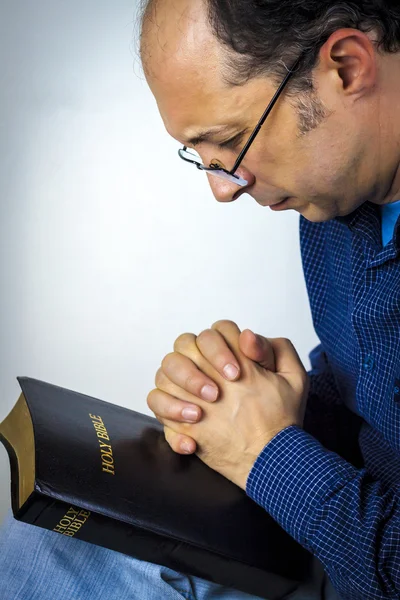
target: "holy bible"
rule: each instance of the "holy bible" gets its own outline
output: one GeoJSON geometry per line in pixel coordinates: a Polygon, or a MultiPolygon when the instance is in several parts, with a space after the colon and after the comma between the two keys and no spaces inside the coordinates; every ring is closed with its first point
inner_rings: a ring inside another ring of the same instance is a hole
{"type": "Polygon", "coordinates": [[[22,393],[14,408],[0,426],[0,437],[6,448],[10,459],[12,508],[15,518],[29,524],[42,527],[64,536],[95,544],[262,597],[278,598],[296,588],[299,582],[307,580],[310,566],[310,554],[298,544],[260,507],[235,485],[209,468],[195,456],[182,456],[173,452],[165,440],[162,427],[156,419],[116,405],[31,378],[21,377],[19,381],[22,393]]]}

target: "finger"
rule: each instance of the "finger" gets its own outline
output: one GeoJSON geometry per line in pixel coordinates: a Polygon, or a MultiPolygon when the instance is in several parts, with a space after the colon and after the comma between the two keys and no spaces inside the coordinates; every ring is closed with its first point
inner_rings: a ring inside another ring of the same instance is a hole
{"type": "Polygon", "coordinates": [[[226,340],[217,329],[208,329],[201,332],[196,339],[196,343],[201,353],[220,375],[226,379],[234,382],[240,376],[240,365],[235,355],[229,347],[226,340]]]}
{"type": "Polygon", "coordinates": [[[272,346],[275,356],[276,372],[279,374],[292,374],[305,369],[298,354],[291,341],[285,338],[271,338],[269,340],[272,346]]]}
{"type": "Polygon", "coordinates": [[[240,350],[239,339],[241,332],[237,324],[232,321],[226,320],[222,320],[212,324],[212,329],[220,333],[223,337],[228,347],[236,358],[238,364],[239,364],[241,373],[245,374],[249,364],[246,355],[240,350]]]}
{"type": "Polygon", "coordinates": [[[192,395],[209,402],[213,402],[218,398],[219,390],[218,386],[210,377],[197,367],[191,359],[184,355],[178,352],[174,352],[167,355],[162,361],[161,370],[156,373],[156,386],[163,385],[162,379],[163,375],[173,384],[184,390],[192,395]]]}
{"type": "Polygon", "coordinates": [[[181,454],[192,454],[196,452],[197,446],[195,441],[190,437],[180,433],[175,432],[167,426],[164,427],[164,432],[166,440],[174,452],[181,454]]]}
{"type": "MultiPolygon", "coordinates": [[[[202,407],[204,402],[209,402],[212,400],[205,400],[206,397],[210,397],[213,401],[215,397],[215,391],[211,392],[205,391],[201,388],[200,392],[203,397],[201,398],[193,393],[191,393],[171,381],[167,376],[161,366],[156,373],[155,382],[156,386],[159,390],[163,391],[172,396],[174,396],[178,399],[202,407]]],[[[218,398],[219,391],[218,387],[216,387],[217,396],[218,398]]],[[[205,375],[200,371],[201,375],[205,377],[205,375]]],[[[213,381],[214,386],[216,385],[213,381]]]]}
{"type": "Polygon", "coordinates": [[[202,412],[201,408],[193,404],[181,400],[156,388],[149,393],[147,397],[147,403],[149,407],[157,417],[157,419],[161,422],[167,419],[181,423],[197,423],[202,417],[202,412]]]}
{"type": "Polygon", "coordinates": [[[248,329],[246,329],[240,334],[239,341],[239,346],[242,352],[250,359],[257,363],[265,369],[275,372],[276,369],[274,351],[271,343],[269,339],[255,333],[248,329]]]}

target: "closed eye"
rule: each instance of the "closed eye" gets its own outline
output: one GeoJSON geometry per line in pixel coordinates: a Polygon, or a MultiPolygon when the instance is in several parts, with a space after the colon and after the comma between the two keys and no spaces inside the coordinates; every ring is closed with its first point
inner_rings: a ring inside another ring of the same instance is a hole
{"type": "Polygon", "coordinates": [[[236,150],[243,140],[244,135],[246,131],[247,130],[244,130],[231,138],[225,141],[217,143],[218,148],[223,149],[227,149],[236,150]]]}

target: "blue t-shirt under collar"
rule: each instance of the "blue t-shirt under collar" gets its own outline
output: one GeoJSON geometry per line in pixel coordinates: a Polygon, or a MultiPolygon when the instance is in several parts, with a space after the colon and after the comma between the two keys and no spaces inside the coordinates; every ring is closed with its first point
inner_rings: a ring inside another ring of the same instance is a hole
{"type": "Polygon", "coordinates": [[[392,203],[383,205],[381,206],[382,224],[382,245],[385,246],[392,240],[394,231],[397,221],[397,220],[400,215],[400,200],[392,203]]]}

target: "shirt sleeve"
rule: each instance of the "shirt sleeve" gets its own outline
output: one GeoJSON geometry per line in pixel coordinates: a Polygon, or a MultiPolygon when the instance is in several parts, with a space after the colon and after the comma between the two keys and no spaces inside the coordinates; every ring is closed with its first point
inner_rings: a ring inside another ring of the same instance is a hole
{"type": "Polygon", "coordinates": [[[400,599],[400,486],[388,487],[377,481],[364,469],[362,457],[358,444],[358,435],[362,420],[343,405],[327,358],[321,345],[311,352],[310,390],[303,429],[295,426],[288,427],[277,434],[264,449],[256,461],[248,477],[246,489],[247,494],[267,511],[283,528],[322,562],[336,589],[347,600],[400,599]]]}
{"type": "Polygon", "coordinates": [[[264,449],[254,464],[247,481],[247,494],[267,511],[283,528],[322,562],[336,589],[346,600],[400,599],[400,485],[389,487],[372,478],[365,469],[358,469],[337,454],[324,448],[320,442],[299,427],[291,426],[278,433],[264,449]]]}

